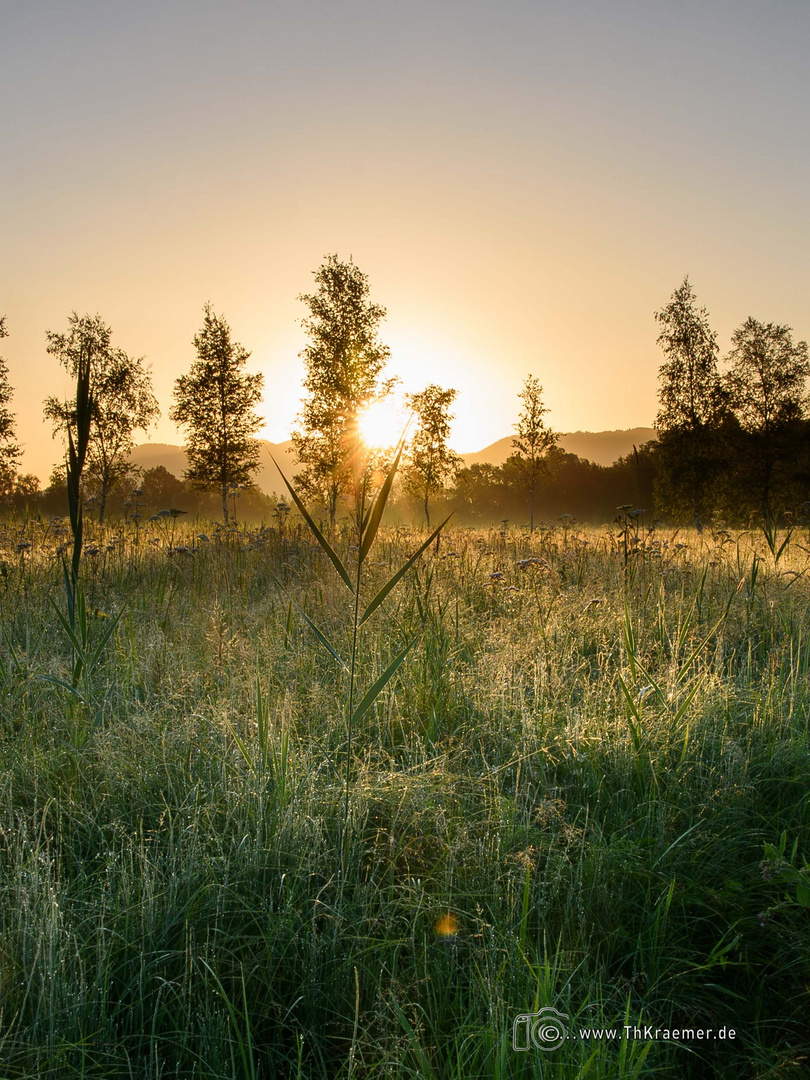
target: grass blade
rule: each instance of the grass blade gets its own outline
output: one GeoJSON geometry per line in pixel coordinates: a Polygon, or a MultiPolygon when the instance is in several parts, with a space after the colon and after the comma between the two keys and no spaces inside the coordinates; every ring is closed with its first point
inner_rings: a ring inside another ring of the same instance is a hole
{"type": "Polygon", "coordinates": [[[703,685],[705,680],[705,676],[700,676],[695,682],[680,705],[673,718],[673,725],[677,725],[680,720],[683,716],[699,690],[703,685]]]}
{"type": "Polygon", "coordinates": [[[291,599],[291,602],[312,631],[318,640],[323,646],[341,666],[342,668],[346,669],[346,664],[325,635],[312,620],[295,601],[291,599]]]}
{"type": "Polygon", "coordinates": [[[84,696],[78,688],[54,676],[44,675],[41,674],[37,676],[39,680],[59,687],[65,690],[72,696],[83,704],[87,704],[84,696]]]}
{"type": "Polygon", "coordinates": [[[62,613],[55,601],[49,596],[48,598],[71,645],[78,657],[84,660],[84,653],[82,645],[76,635],[72,626],[62,613]]]}
{"type": "Polygon", "coordinates": [[[354,594],[354,586],[346,568],[340,558],[319,529],[305,507],[302,501],[282,471],[272,454],[271,458],[276,466],[296,505],[322,549],[331,561],[337,572],[349,590],[354,594]]]}
{"type": "Polygon", "coordinates": [[[367,521],[364,525],[364,530],[359,556],[362,564],[372,545],[378,530],[390,492],[404,446],[404,435],[400,440],[394,460],[382,486],[373,504],[367,521]]]}
{"type": "Polygon", "coordinates": [[[296,610],[313,632],[318,640],[330,654],[341,666],[345,671],[347,666],[327,637],[297,603],[286,591],[276,575],[270,570],[270,574],[277,586],[287,598],[289,602],[296,610]]]}
{"type": "Polygon", "coordinates": [[[368,605],[359,621],[358,626],[362,626],[365,621],[373,614],[406,573],[438,535],[452,516],[452,512],[437,528],[419,548],[414,554],[386,584],[381,588],[368,605]]]}
{"type": "Polygon", "coordinates": [[[88,665],[88,670],[92,671],[100,658],[101,654],[114,632],[123,614],[123,608],[112,620],[109,626],[105,631],[99,644],[92,656],[88,665]]]}
{"type": "Polygon", "coordinates": [[[371,706],[384,688],[399,668],[410,650],[415,643],[416,638],[412,638],[368,690],[353,712],[352,717],[352,723],[359,721],[371,706]]]}
{"type": "MultiPolygon", "coordinates": [[[[618,679],[620,686],[633,717],[635,717],[636,723],[641,724],[641,718],[630,691],[620,673],[618,679]]],[[[638,752],[641,747],[641,739],[639,730],[633,722],[633,719],[629,715],[627,717],[634,749],[638,752]]]]}

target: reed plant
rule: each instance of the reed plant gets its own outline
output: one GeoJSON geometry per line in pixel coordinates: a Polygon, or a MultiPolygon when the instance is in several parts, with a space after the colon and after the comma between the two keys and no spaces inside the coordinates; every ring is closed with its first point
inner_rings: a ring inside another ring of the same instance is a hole
{"type": "Polygon", "coordinates": [[[353,510],[356,556],[352,573],[309,513],[296,489],[278,468],[283,481],[313,537],[330,562],[340,580],[349,592],[350,649],[348,657],[344,660],[325,632],[295,603],[297,610],[321,645],[346,673],[348,683],[344,713],[346,730],[345,782],[343,829],[340,846],[340,871],[343,879],[346,873],[353,760],[353,737],[356,726],[372,707],[401,666],[417,640],[415,634],[402,646],[360,697],[357,689],[360,635],[364,626],[430,545],[437,539],[450,518],[445,519],[392,575],[375,589],[367,601],[361,603],[365,567],[371,555],[391,491],[404,447],[404,434],[396,448],[392,462],[375,496],[371,499],[369,488],[369,466],[358,437],[354,450],[354,477],[353,510]]]}

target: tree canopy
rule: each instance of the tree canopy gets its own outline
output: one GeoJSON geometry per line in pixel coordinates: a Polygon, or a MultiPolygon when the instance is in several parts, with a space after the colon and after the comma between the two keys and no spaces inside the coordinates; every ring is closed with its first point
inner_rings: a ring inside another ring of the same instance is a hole
{"type": "Polygon", "coordinates": [[[682,283],[674,292],[668,304],[653,315],[662,329],[657,340],[667,359],[659,368],[659,409],[655,426],[661,431],[702,428],[715,422],[721,402],[717,335],[711,328],[706,307],[697,307],[697,298],[686,276],[682,283]]]}
{"type": "Polygon", "coordinates": [[[798,422],[805,418],[807,406],[806,384],[810,369],[807,344],[803,341],[793,342],[791,327],[761,322],[750,317],[734,333],[727,361],[729,368],[726,381],[730,403],[740,427],[749,437],[744,443],[746,456],[750,458],[748,469],[757,492],[761,510],[767,519],[772,518],[774,492],[801,454],[806,440],[798,428],[798,422]]]}
{"type": "MultiPolygon", "coordinates": [[[[103,521],[109,492],[133,471],[128,457],[134,446],[134,433],[138,430],[146,431],[161,413],[152,390],[151,377],[142,358],[133,357],[111,343],[112,329],[97,315],[79,317],[74,311],[68,321],[68,330],[64,333],[47,332],[47,352],[55,356],[72,377],[76,379],[83,357],[89,361],[91,424],[84,475],[98,483],[99,521],[103,521]]],[[[54,423],[54,434],[76,431],[76,404],[50,396],[44,402],[44,415],[54,423]]]]}
{"type": "Polygon", "coordinates": [[[715,430],[722,420],[725,400],[719,373],[717,335],[711,328],[706,307],[698,307],[696,296],[686,276],[682,283],[673,293],[669,303],[653,315],[661,328],[658,340],[666,358],[659,370],[659,409],[655,423],[660,435],[660,459],[663,467],[662,482],[673,506],[689,507],[697,529],[701,528],[707,495],[712,480],[720,468],[719,445],[715,430]]]}
{"type": "Polygon", "coordinates": [[[211,303],[204,306],[204,324],[192,341],[198,355],[188,373],[176,380],[171,418],[185,428],[188,466],[183,476],[193,487],[218,490],[221,496],[224,521],[229,522],[228,496],[230,489],[250,485],[259,463],[259,443],[255,437],[263,421],[255,410],[262,397],[263,375],[244,371],[250,353],[231,339],[230,327],[225,319],[214,312],[211,303]]]}
{"type": "Polygon", "coordinates": [[[462,459],[448,445],[450,423],[453,418],[450,408],[457,395],[457,391],[431,384],[423,391],[406,395],[406,403],[416,416],[416,427],[408,446],[403,476],[406,489],[422,501],[427,526],[430,527],[429,499],[444,490],[447,484],[453,480],[462,464],[462,459]]]}
{"type": "Polygon", "coordinates": [[[333,525],[340,497],[351,491],[354,483],[353,458],[359,447],[357,420],[362,409],[388,392],[394,380],[379,381],[391,351],[379,339],[378,327],[385,316],[385,308],[369,300],[368,278],[351,260],[344,262],[332,253],[314,273],[316,288],[313,293],[299,296],[311,313],[301,321],[310,341],[300,354],[306,369],[304,387],[306,394],[292,438],[296,459],[304,467],[297,481],[310,496],[323,502],[333,525]]]}
{"type": "Polygon", "coordinates": [[[543,389],[536,377],[528,375],[518,396],[523,403],[515,429],[515,435],[512,440],[513,452],[509,463],[524,476],[529,491],[530,513],[530,531],[534,531],[536,494],[538,478],[548,469],[548,455],[557,443],[559,435],[546,425],[544,417],[549,412],[542,400],[543,389]]]}

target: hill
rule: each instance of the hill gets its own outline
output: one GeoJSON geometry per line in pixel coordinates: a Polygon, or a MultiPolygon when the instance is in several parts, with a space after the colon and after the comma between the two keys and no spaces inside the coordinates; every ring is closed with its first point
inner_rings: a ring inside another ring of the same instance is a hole
{"type": "MultiPolygon", "coordinates": [[[[640,427],[632,429],[596,432],[579,431],[562,435],[558,444],[566,451],[606,467],[619,458],[631,453],[634,445],[638,446],[657,437],[653,428],[640,427]]],[[[277,444],[261,439],[260,467],[256,478],[258,486],[266,492],[281,492],[282,484],[270,455],[275,458],[287,477],[294,476],[298,470],[293,458],[291,440],[277,444]]],[[[136,447],[131,456],[132,462],[146,469],[161,465],[174,475],[180,477],[187,466],[186,456],[181,446],[161,443],[146,443],[136,447]]],[[[477,452],[462,454],[465,465],[487,463],[501,466],[512,451],[512,439],[509,435],[477,452]]]]}
{"type": "MultiPolygon", "coordinates": [[[[567,452],[600,465],[609,466],[618,459],[632,453],[633,446],[639,446],[657,437],[654,428],[638,427],[632,429],[592,432],[579,431],[561,435],[559,442],[560,447],[567,452]]],[[[462,454],[466,466],[478,463],[486,463],[501,466],[512,452],[512,437],[508,436],[475,453],[462,454]]]]}
{"type": "MultiPolygon", "coordinates": [[[[288,441],[278,444],[264,440],[260,440],[261,445],[259,469],[256,476],[256,481],[259,487],[266,492],[281,491],[283,486],[271,456],[275,458],[287,477],[294,475],[298,470],[291,453],[292,443],[288,441]]],[[[187,458],[182,446],[159,443],[147,443],[136,446],[131,455],[131,461],[146,470],[161,465],[174,475],[180,477],[187,466],[187,458]]]]}

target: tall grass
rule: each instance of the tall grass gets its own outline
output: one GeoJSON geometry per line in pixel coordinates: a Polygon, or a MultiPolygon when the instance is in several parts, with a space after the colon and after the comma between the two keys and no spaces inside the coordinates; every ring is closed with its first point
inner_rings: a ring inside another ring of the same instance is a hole
{"type": "MultiPolygon", "coordinates": [[[[795,536],[781,551],[761,535],[626,535],[566,528],[533,535],[454,531],[421,559],[364,626],[359,672],[382,673],[405,642],[416,643],[350,732],[339,720],[347,678],[294,607],[321,629],[340,656],[350,656],[355,624],[345,618],[347,590],[321,547],[304,532],[218,530],[209,542],[185,525],[171,539],[85,525],[83,568],[87,620],[97,621],[96,640],[120,618],[80,689],[102,712],[83,740],[69,694],[76,653],[51,603],[61,588],[61,525],[33,521],[5,527],[0,658],[0,1077],[289,1077],[490,1077],[803,1076],[807,1073],[810,887],[808,704],[810,665],[808,558],[795,536]],[[734,1041],[567,1040],[558,1050],[517,1052],[511,1047],[514,1018],[548,1006],[568,1015],[568,1028],[736,1028],[734,1041]],[[345,832],[346,758],[351,775],[352,829],[345,832]]],[[[380,530],[364,567],[364,588],[374,597],[423,541],[415,533],[380,530]]],[[[333,545],[345,567],[356,539],[348,532],[333,545]]]]}

